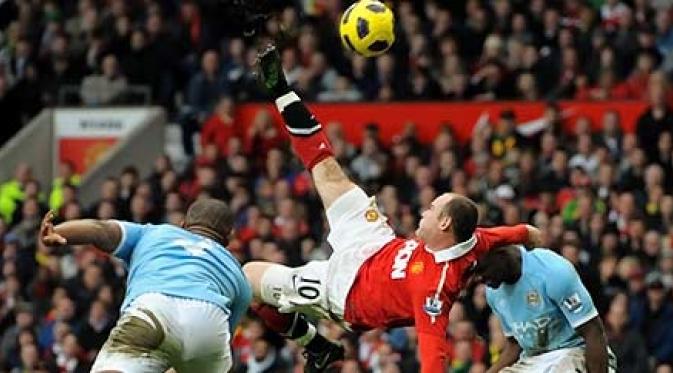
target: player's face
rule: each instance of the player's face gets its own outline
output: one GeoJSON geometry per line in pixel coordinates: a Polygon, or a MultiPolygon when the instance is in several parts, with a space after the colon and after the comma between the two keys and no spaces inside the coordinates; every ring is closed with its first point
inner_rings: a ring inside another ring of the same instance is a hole
{"type": "Polygon", "coordinates": [[[486,285],[491,288],[498,288],[505,280],[501,270],[497,269],[495,265],[491,265],[486,268],[484,268],[479,272],[475,273],[475,282],[479,283],[480,282],[486,285]]]}
{"type": "Polygon", "coordinates": [[[491,252],[481,259],[476,266],[474,273],[474,282],[483,283],[489,287],[494,288],[498,288],[503,283],[514,283],[518,278],[518,276],[513,268],[515,267],[515,259],[506,251],[499,251],[495,252],[491,252]]]}
{"type": "Polygon", "coordinates": [[[433,200],[429,209],[423,210],[416,233],[416,235],[422,240],[426,241],[431,237],[436,236],[444,231],[441,229],[442,221],[439,215],[440,215],[441,207],[450,201],[453,195],[450,193],[444,193],[433,200]]]}

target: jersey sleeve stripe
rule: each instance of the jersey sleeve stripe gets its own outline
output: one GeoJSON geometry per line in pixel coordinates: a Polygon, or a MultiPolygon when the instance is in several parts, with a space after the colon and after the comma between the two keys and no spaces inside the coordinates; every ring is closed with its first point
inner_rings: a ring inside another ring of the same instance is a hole
{"type": "Polygon", "coordinates": [[[119,227],[121,231],[122,236],[120,241],[117,247],[113,250],[112,255],[116,256],[118,252],[125,244],[125,242],[127,238],[127,234],[126,230],[124,226],[120,221],[116,220],[112,220],[110,221],[116,223],[119,227]]]}
{"type": "Polygon", "coordinates": [[[592,319],[598,316],[598,311],[594,308],[591,313],[582,318],[570,323],[572,327],[576,329],[592,319]]]}

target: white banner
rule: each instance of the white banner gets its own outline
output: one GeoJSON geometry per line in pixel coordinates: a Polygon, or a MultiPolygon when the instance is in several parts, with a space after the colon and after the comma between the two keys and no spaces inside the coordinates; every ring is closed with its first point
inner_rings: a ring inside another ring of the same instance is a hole
{"type": "Polygon", "coordinates": [[[56,137],[67,137],[84,138],[95,137],[122,137],[126,135],[147,118],[148,114],[147,109],[125,108],[106,108],[102,109],[56,109],[54,113],[54,128],[56,137]]]}
{"type": "Polygon", "coordinates": [[[54,169],[56,173],[60,162],[69,162],[74,166],[77,173],[84,174],[114,147],[117,143],[125,138],[148,119],[150,115],[150,110],[146,108],[89,108],[85,109],[56,109],[53,114],[54,138],[54,169]]]}

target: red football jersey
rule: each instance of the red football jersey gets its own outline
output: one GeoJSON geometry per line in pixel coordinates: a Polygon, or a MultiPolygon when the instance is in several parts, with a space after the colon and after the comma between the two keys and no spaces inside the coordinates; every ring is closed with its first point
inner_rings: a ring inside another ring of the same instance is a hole
{"type": "Polygon", "coordinates": [[[447,337],[448,315],[452,305],[465,285],[464,274],[478,258],[492,248],[505,245],[528,242],[528,230],[524,224],[511,227],[478,228],[471,239],[446,249],[433,252],[427,249],[422,241],[398,238],[391,241],[361,267],[348,295],[344,318],[355,329],[369,329],[381,327],[415,326],[417,330],[421,361],[421,372],[425,373],[444,372],[448,348],[447,337]]]}

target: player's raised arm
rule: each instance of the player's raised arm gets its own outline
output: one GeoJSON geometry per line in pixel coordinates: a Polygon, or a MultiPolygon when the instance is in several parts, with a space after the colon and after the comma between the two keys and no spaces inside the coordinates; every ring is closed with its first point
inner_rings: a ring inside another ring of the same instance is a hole
{"type": "Polygon", "coordinates": [[[486,241],[489,247],[491,248],[509,245],[514,245],[521,244],[533,248],[542,246],[542,235],[539,229],[531,225],[525,224],[520,224],[513,226],[502,226],[490,228],[478,228],[478,231],[481,235],[481,239],[486,241]]]}
{"type": "Polygon", "coordinates": [[[47,246],[54,247],[69,245],[91,244],[104,251],[111,253],[118,247],[122,239],[122,231],[120,225],[114,222],[89,219],[76,220],[65,222],[56,226],[53,225],[54,212],[50,211],[44,216],[41,226],[40,233],[40,238],[43,244],[47,246]]]}

